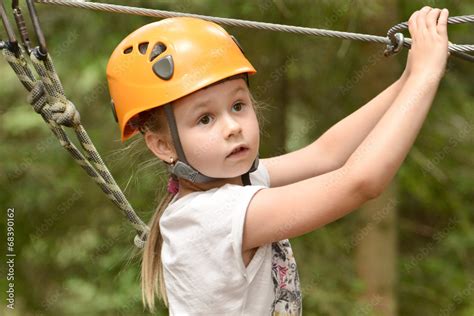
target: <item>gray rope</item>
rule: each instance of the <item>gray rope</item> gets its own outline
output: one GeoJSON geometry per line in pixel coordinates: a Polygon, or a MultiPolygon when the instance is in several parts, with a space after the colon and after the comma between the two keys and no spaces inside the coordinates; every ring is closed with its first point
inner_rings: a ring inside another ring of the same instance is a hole
{"type": "MultiPolygon", "coordinates": [[[[184,16],[200,18],[217,23],[226,25],[292,33],[331,37],[386,44],[388,50],[393,52],[396,46],[401,46],[396,42],[397,38],[392,34],[398,30],[407,29],[407,23],[403,22],[391,28],[391,33],[386,37],[367,34],[355,33],[313,28],[285,25],[236,19],[216,17],[194,14],[168,11],[153,9],[139,8],[127,6],[102,3],[56,0],[35,0],[36,3],[56,5],[104,11],[108,12],[129,14],[163,18],[184,16]]],[[[470,52],[474,52],[474,45],[467,45],[449,44],[449,50],[454,56],[461,57],[470,60],[474,57],[465,53],[470,52]]],[[[468,15],[466,16],[452,17],[448,18],[448,24],[470,23],[474,23],[474,15],[468,15]]],[[[411,40],[402,38],[404,47],[411,47],[411,40]]]]}
{"type": "MultiPolygon", "coordinates": [[[[409,48],[411,47],[411,40],[403,40],[403,35],[401,38],[397,38],[397,34],[401,34],[400,32],[408,29],[408,22],[403,22],[396,25],[389,29],[387,33],[387,37],[391,40],[393,46],[402,43],[403,46],[409,48]]],[[[462,58],[469,61],[474,62],[474,56],[465,53],[474,51],[472,48],[474,45],[461,45],[449,43],[450,51],[454,56],[462,58]]],[[[473,23],[474,21],[474,15],[469,15],[465,16],[460,16],[452,17],[448,18],[448,24],[473,23]]],[[[387,55],[391,54],[395,51],[387,51],[387,55]]]]}

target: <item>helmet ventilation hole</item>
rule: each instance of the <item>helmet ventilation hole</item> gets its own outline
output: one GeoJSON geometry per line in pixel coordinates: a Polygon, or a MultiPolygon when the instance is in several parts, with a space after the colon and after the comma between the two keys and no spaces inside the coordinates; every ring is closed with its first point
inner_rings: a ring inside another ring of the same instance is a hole
{"type": "Polygon", "coordinates": [[[156,61],[152,67],[152,69],[156,75],[160,78],[165,80],[169,80],[173,76],[174,68],[174,64],[173,59],[171,55],[167,55],[156,61]]]}
{"type": "Polygon", "coordinates": [[[133,47],[131,46],[127,48],[123,51],[125,53],[123,54],[128,54],[132,52],[133,51],[133,47]]]}
{"type": "Polygon", "coordinates": [[[149,43],[147,42],[142,42],[144,43],[140,43],[138,47],[139,50],[142,55],[146,54],[146,53],[148,46],[149,43]]]}
{"type": "Polygon", "coordinates": [[[150,62],[152,61],[162,53],[166,50],[166,45],[160,42],[159,42],[155,44],[150,54],[150,62]]]}

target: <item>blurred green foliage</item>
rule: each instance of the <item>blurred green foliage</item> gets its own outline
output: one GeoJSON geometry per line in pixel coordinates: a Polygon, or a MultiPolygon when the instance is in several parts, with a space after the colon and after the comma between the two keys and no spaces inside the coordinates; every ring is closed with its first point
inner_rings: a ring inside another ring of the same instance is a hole
{"type": "MultiPolygon", "coordinates": [[[[59,145],[43,121],[26,102],[26,93],[5,61],[0,63],[0,139],[1,143],[0,198],[2,209],[15,208],[15,273],[16,307],[9,315],[147,315],[141,304],[140,279],[140,258],[132,243],[134,231],[121,214],[59,145]]],[[[400,315],[474,315],[474,295],[474,154],[474,64],[451,58],[431,112],[412,150],[397,175],[399,195],[397,230],[399,235],[397,297],[400,315]]],[[[381,45],[283,33],[224,27],[238,38],[258,72],[251,80],[251,88],[255,96],[271,108],[265,112],[266,122],[262,127],[261,157],[269,157],[300,148],[313,141],[331,126],[367,102],[400,75],[406,59],[406,51],[389,58],[372,59],[384,49],[381,45]],[[366,75],[384,68],[400,71],[384,71],[375,81],[368,81],[366,75]]],[[[148,221],[164,189],[163,171],[141,143],[137,145],[141,152],[125,149],[119,138],[119,131],[111,115],[105,73],[106,63],[115,46],[131,31],[155,19],[150,18],[44,5],[36,5],[52,57],[67,94],[81,112],[82,121],[118,182],[141,217],[148,221]]],[[[214,0],[152,1],[141,0],[116,3],[175,11],[382,35],[394,24],[408,19],[411,13],[425,4],[449,8],[451,16],[474,13],[474,3],[469,1],[395,1],[397,12],[386,12],[385,1],[314,1],[302,0],[218,1],[214,0]],[[373,22],[384,28],[373,29],[373,22]]],[[[363,228],[355,212],[340,220],[292,241],[300,272],[304,297],[304,315],[369,315],[369,309],[356,301],[365,286],[356,273],[352,252],[345,249],[351,237],[363,228]]],[[[450,41],[472,44],[472,24],[449,27],[450,41]]],[[[6,265],[1,263],[2,308],[5,312],[6,265]]],[[[0,234],[6,237],[6,225],[1,224],[0,234]]],[[[159,315],[167,315],[166,309],[162,308],[159,315]]],[[[3,236],[0,250],[6,247],[3,236]]]]}

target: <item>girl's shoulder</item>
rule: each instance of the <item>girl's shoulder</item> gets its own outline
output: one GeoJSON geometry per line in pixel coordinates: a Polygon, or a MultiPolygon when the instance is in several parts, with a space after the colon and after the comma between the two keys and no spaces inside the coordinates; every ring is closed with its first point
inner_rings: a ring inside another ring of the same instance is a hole
{"type": "Polygon", "coordinates": [[[206,191],[198,191],[189,193],[178,199],[173,197],[163,214],[160,221],[163,225],[171,225],[177,221],[181,222],[185,221],[189,223],[197,224],[208,221],[210,217],[214,222],[218,219],[224,221],[232,220],[232,216],[245,212],[254,194],[261,189],[269,187],[269,176],[265,166],[261,162],[255,171],[250,173],[250,177],[251,185],[244,186],[233,184],[226,184],[220,187],[211,189],[206,191]]]}
{"type": "MultiPolygon", "coordinates": [[[[187,205],[209,199],[216,201],[215,199],[222,195],[233,194],[237,191],[242,190],[248,190],[245,186],[236,185],[232,184],[226,184],[222,186],[205,191],[197,191],[189,193],[183,196],[178,199],[176,194],[172,199],[167,207],[174,206],[178,208],[187,205]]],[[[264,164],[260,162],[256,170],[250,173],[249,176],[251,182],[251,186],[263,186],[268,188],[270,185],[270,180],[268,171],[264,164]]]]}

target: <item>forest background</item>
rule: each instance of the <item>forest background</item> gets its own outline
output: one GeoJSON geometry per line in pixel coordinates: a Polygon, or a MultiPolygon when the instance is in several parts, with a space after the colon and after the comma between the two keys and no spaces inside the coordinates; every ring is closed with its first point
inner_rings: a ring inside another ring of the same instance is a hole
{"type": "MultiPolygon", "coordinates": [[[[389,189],[380,197],[341,219],[313,232],[291,240],[300,272],[305,315],[474,315],[474,137],[474,64],[451,57],[431,111],[413,147],[389,189]]],[[[119,211],[61,147],[41,118],[26,101],[26,91],[3,59],[0,63],[0,153],[1,255],[6,253],[7,208],[15,208],[15,310],[7,309],[7,256],[0,265],[2,314],[9,315],[150,315],[142,309],[139,276],[141,260],[132,242],[135,232],[119,211]]],[[[384,45],[353,41],[223,26],[235,35],[258,72],[251,79],[251,89],[255,97],[266,105],[262,127],[260,157],[265,158],[296,150],[314,141],[333,125],[369,101],[399,77],[405,65],[407,50],[388,58],[383,56],[384,45]]],[[[116,45],[128,34],[142,25],[157,20],[152,18],[43,5],[36,5],[51,55],[68,96],[80,111],[83,124],[138,214],[147,222],[165,189],[164,169],[139,141],[120,144],[118,127],[112,117],[105,73],[107,61],[116,45]]],[[[178,1],[116,1],[112,3],[166,10],[379,35],[384,36],[390,27],[409,18],[411,13],[425,5],[450,9],[450,16],[474,14],[474,1],[422,1],[394,0],[344,1],[340,0],[178,1]]],[[[473,24],[449,26],[449,39],[455,43],[473,44],[473,24]]],[[[158,315],[167,315],[167,310],[161,305],[158,315]]],[[[0,38],[5,40],[6,34],[2,29],[0,38]]]]}

